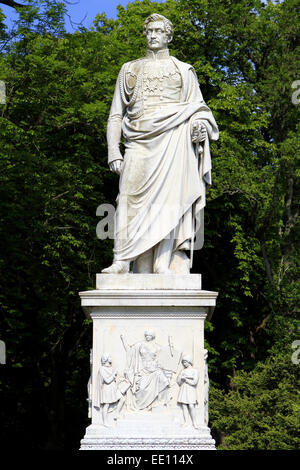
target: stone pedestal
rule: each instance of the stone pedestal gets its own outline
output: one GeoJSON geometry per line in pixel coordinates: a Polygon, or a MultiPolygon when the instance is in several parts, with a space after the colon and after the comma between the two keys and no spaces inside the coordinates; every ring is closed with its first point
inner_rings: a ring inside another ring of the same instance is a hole
{"type": "Polygon", "coordinates": [[[204,344],[204,321],[211,317],[218,293],[201,290],[201,275],[195,274],[183,275],[129,274],[119,275],[97,274],[96,289],[80,293],[82,306],[88,316],[93,319],[93,336],[92,367],[90,383],[91,421],[81,442],[81,449],[215,449],[215,443],[211,436],[208,426],[207,406],[208,380],[204,344]],[[178,398],[182,386],[178,382],[178,378],[183,370],[197,377],[196,384],[190,387],[188,393],[182,394],[183,400],[192,401],[196,398],[196,428],[192,422],[188,407],[185,421],[183,413],[183,406],[178,398]],[[98,371],[102,367],[101,358],[107,352],[111,359],[111,366],[105,369],[115,377],[109,385],[98,371]],[[117,415],[118,401],[109,405],[104,424],[101,402],[109,402],[108,396],[122,397],[125,403],[119,415],[117,415]],[[193,364],[186,371],[182,359],[187,355],[191,356],[193,364]],[[150,333],[146,339],[145,332],[150,333]]]}

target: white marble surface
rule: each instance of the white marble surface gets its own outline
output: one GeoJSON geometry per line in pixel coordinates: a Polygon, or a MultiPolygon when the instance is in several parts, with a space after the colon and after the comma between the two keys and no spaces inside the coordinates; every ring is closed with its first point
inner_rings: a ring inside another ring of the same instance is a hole
{"type": "Polygon", "coordinates": [[[119,194],[114,229],[114,258],[112,266],[97,274],[96,289],[80,293],[82,307],[93,322],[93,343],[91,377],[89,384],[89,396],[92,421],[81,443],[81,449],[215,449],[214,443],[207,425],[207,401],[208,383],[204,337],[205,318],[211,318],[218,293],[201,290],[201,274],[189,274],[191,262],[185,252],[193,253],[196,231],[201,232],[199,250],[203,241],[203,213],[206,202],[206,187],[211,184],[211,171],[210,140],[218,140],[218,128],[212,113],[203,99],[193,67],[169,55],[168,45],[172,38],[173,24],[164,17],[155,14],[145,19],[144,28],[148,49],[145,57],[123,64],[116,85],[107,128],[108,153],[110,169],[120,175],[119,194]],[[125,156],[121,155],[119,146],[123,132],[125,156]],[[131,261],[134,274],[129,273],[131,261]]]}
{"type": "Polygon", "coordinates": [[[112,290],[116,289],[121,290],[175,290],[201,290],[201,274],[137,274],[127,273],[129,274],[96,274],[96,289],[105,290],[112,290]]]}
{"type": "Polygon", "coordinates": [[[211,167],[210,140],[217,140],[219,135],[218,127],[211,110],[204,101],[195,72],[192,66],[177,59],[169,54],[168,45],[172,39],[173,25],[168,19],[155,13],[145,20],[144,29],[147,45],[146,56],[123,64],[117,80],[107,126],[108,160],[110,169],[120,175],[119,195],[114,228],[114,256],[113,265],[102,271],[108,273],[119,273],[129,270],[129,261],[135,261],[135,271],[141,273],[150,272],[165,274],[171,271],[178,273],[188,273],[190,268],[189,260],[184,253],[185,249],[193,251],[193,244],[196,232],[200,232],[199,240],[203,241],[203,213],[206,202],[206,187],[211,184],[211,167]],[[121,154],[119,145],[123,134],[126,155],[121,154]]]}
{"type": "Polygon", "coordinates": [[[188,449],[203,450],[215,450],[215,442],[211,435],[209,427],[204,426],[197,430],[193,428],[184,428],[174,422],[168,423],[163,420],[158,424],[157,416],[153,416],[153,421],[147,416],[141,415],[139,418],[134,416],[125,419],[115,427],[109,428],[105,428],[100,425],[91,425],[86,429],[86,433],[81,442],[81,450],[101,450],[118,449],[127,450],[131,449],[136,450],[149,450],[153,449],[172,450],[188,449]]]}
{"type": "Polygon", "coordinates": [[[104,274],[97,277],[99,284],[102,288],[80,293],[82,304],[86,312],[93,320],[93,341],[91,386],[92,414],[92,421],[81,444],[82,449],[139,449],[165,448],[214,449],[214,444],[205,421],[205,401],[207,394],[205,388],[204,322],[216,303],[217,293],[199,289],[200,275],[189,275],[183,276],[130,274],[126,275],[110,275],[104,274]],[[116,376],[113,388],[118,388],[120,383],[124,383],[126,372],[135,372],[143,376],[146,384],[145,389],[155,400],[145,409],[137,409],[141,402],[131,386],[127,392],[125,404],[117,421],[114,405],[110,405],[112,411],[105,414],[110,427],[103,426],[103,407],[94,407],[99,385],[98,374],[103,354],[109,354],[116,376]],[[178,376],[183,369],[182,356],[190,355],[193,360],[193,366],[199,374],[199,380],[196,386],[196,394],[197,398],[196,413],[199,429],[195,429],[190,418],[186,421],[187,427],[181,427],[184,423],[182,406],[177,402],[179,394],[178,376]],[[162,402],[155,394],[156,380],[164,374],[168,376],[169,384],[163,389],[166,399],[162,402]],[[173,277],[182,281],[179,285],[171,282],[173,277]],[[122,336],[130,350],[126,352],[122,336]],[[143,370],[150,365],[150,375],[143,370]],[[134,405],[131,404],[130,394],[134,395],[134,405]],[[154,337],[146,339],[146,332],[154,337]],[[121,288],[117,288],[119,282],[121,288]]]}

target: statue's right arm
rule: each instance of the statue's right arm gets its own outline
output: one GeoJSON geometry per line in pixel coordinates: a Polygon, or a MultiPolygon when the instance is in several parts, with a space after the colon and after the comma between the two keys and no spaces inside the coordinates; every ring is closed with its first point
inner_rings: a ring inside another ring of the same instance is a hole
{"type": "Polygon", "coordinates": [[[108,157],[108,163],[111,171],[118,173],[120,173],[123,161],[123,157],[120,151],[119,144],[120,146],[121,136],[122,116],[113,115],[113,116],[109,118],[107,128],[108,157]]]}
{"type": "Polygon", "coordinates": [[[126,107],[122,99],[120,86],[122,86],[120,77],[121,73],[120,71],[116,84],[112,103],[109,117],[107,125],[107,133],[108,155],[108,163],[111,170],[117,173],[120,173],[123,161],[123,157],[120,151],[119,145],[120,145],[122,133],[122,120],[124,115],[126,111],[126,107]]]}

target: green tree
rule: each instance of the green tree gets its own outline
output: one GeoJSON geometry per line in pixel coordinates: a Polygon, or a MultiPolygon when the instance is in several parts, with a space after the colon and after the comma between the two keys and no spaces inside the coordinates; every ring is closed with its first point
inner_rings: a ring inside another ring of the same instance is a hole
{"type": "Polygon", "coordinates": [[[300,412],[298,387],[299,381],[299,364],[293,364],[291,360],[291,351],[287,350],[270,355],[265,362],[259,362],[251,372],[238,371],[232,382],[234,389],[227,393],[219,389],[213,389],[210,402],[211,418],[214,429],[222,430],[222,437],[219,450],[294,450],[300,448],[299,425],[300,412]]]}
{"type": "Polygon", "coordinates": [[[5,423],[2,442],[9,442],[19,436],[25,447],[77,448],[87,423],[86,386],[89,374],[89,349],[91,345],[91,326],[80,308],[78,291],[94,287],[95,274],[111,260],[112,241],[96,239],[96,207],[103,202],[115,203],[119,180],[107,169],[106,124],[116,79],[121,64],[144,55],[143,20],[154,11],[164,14],[175,24],[175,33],[170,53],[194,66],[206,101],[213,111],[220,128],[220,140],[212,145],[213,165],[213,186],[208,193],[204,249],[196,253],[194,271],[203,273],[203,288],[220,292],[214,317],[207,327],[210,375],[213,385],[211,412],[211,423],[217,436],[227,435],[222,445],[228,448],[285,448],[298,445],[293,428],[297,407],[293,392],[296,370],[283,354],[297,337],[297,306],[299,301],[299,127],[297,120],[298,107],[291,103],[292,82],[297,79],[299,48],[297,1],[291,0],[275,3],[256,0],[233,2],[226,0],[168,0],[164,3],[136,1],[118,9],[118,17],[115,21],[99,13],[91,30],[81,27],[71,35],[64,31],[64,2],[30,1],[19,10],[19,19],[11,32],[6,29],[4,16],[0,14],[0,79],[6,83],[7,103],[0,106],[0,215],[1,339],[6,340],[8,356],[0,385],[7,407],[1,411],[1,422],[5,423]],[[283,378],[278,365],[276,376],[287,402],[283,419],[278,390],[271,379],[271,365],[278,363],[289,376],[283,378]],[[245,421],[242,412],[251,399],[251,417],[247,428],[256,438],[242,440],[245,421]],[[273,401],[260,402],[259,395],[275,395],[276,416],[271,420],[273,401]],[[264,439],[264,427],[256,427],[256,418],[274,429],[264,439]],[[285,434],[292,432],[290,444],[284,437],[279,445],[280,429],[285,434]],[[233,408],[240,412],[226,424],[225,419],[233,408]],[[217,403],[222,395],[225,405],[217,403]]]}
{"type": "Polygon", "coordinates": [[[96,84],[90,82],[101,60],[101,45],[96,42],[86,50],[87,38],[79,33],[63,37],[61,8],[39,11],[36,6],[21,10],[18,26],[18,38],[2,58],[1,78],[7,85],[7,104],[2,106],[0,123],[1,173],[1,280],[1,334],[7,345],[8,359],[7,376],[2,380],[3,395],[11,411],[17,402],[17,409],[5,423],[5,441],[11,442],[12,436],[21,435],[23,446],[63,447],[71,439],[79,440],[84,424],[73,431],[74,425],[85,413],[86,385],[89,373],[90,326],[85,319],[79,303],[78,291],[93,287],[95,273],[106,251],[106,242],[100,245],[96,238],[96,208],[103,200],[107,201],[111,178],[106,166],[101,166],[99,154],[104,146],[104,130],[102,126],[107,110],[104,103],[99,99],[96,84]],[[89,63],[94,48],[100,51],[89,63]],[[40,429],[41,433],[36,440],[33,429],[40,429]],[[66,422],[70,422],[69,428],[64,427],[66,422]]]}

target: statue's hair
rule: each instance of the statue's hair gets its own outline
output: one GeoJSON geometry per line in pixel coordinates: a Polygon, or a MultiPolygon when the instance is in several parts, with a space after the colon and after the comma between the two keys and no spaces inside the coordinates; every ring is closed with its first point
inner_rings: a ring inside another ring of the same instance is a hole
{"type": "Polygon", "coordinates": [[[155,13],[154,13],[145,19],[143,26],[143,34],[146,36],[149,23],[156,21],[163,21],[164,23],[166,32],[169,38],[172,38],[174,29],[172,22],[162,15],[155,13]]]}

